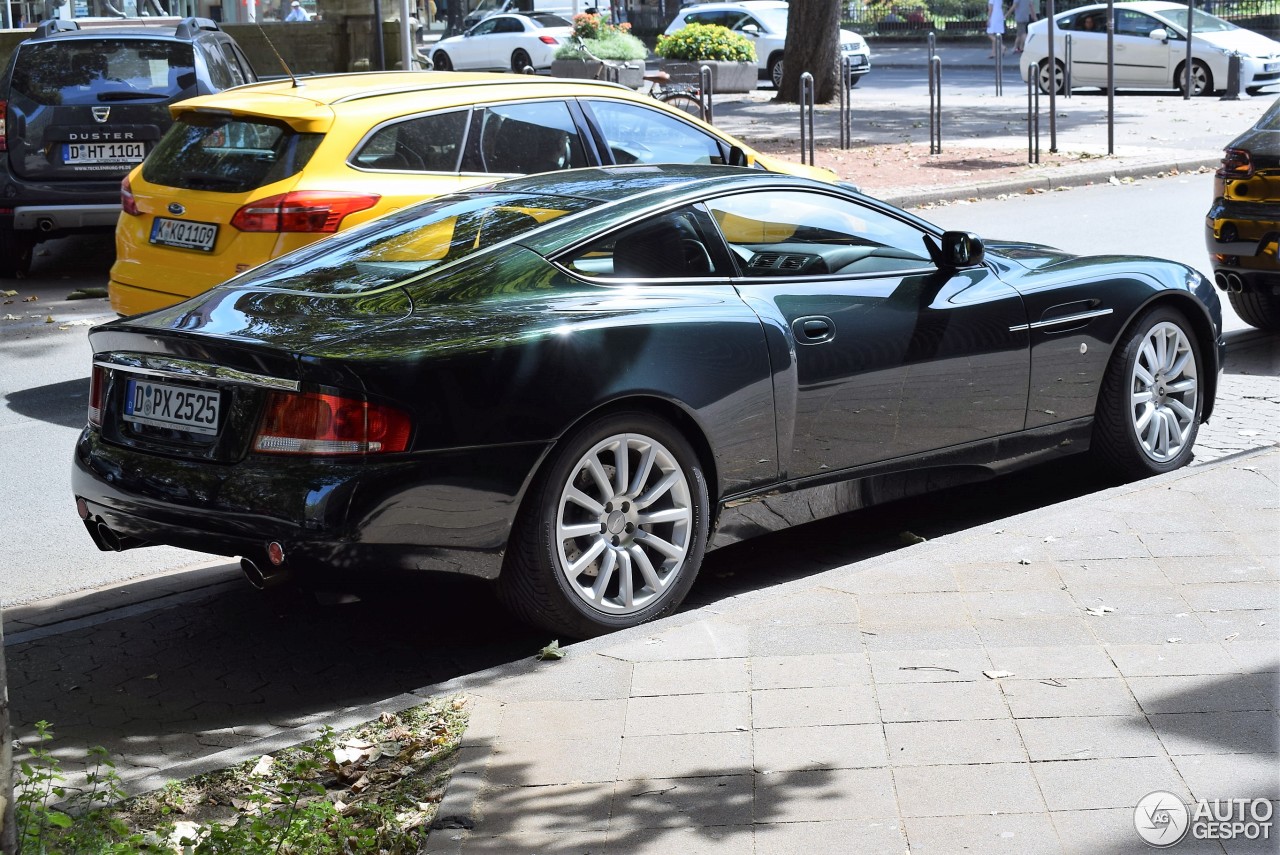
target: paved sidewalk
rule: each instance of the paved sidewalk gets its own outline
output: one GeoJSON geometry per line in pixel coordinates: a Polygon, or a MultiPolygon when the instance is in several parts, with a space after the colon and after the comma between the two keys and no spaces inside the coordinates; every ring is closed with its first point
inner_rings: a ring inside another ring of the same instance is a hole
{"type": "MultiPolygon", "coordinates": [[[[1280,664],[1280,450],[1267,450],[1105,491],[798,581],[734,598],[649,626],[573,646],[564,661],[511,664],[423,691],[468,694],[473,718],[441,813],[459,827],[434,830],[427,850],[433,853],[758,853],[1105,853],[1149,851],[1134,830],[1133,808],[1145,794],[1163,789],[1185,802],[1202,798],[1280,799],[1277,668],[1280,664]]],[[[1265,843],[1185,841],[1178,852],[1275,852],[1275,837],[1265,843]]]]}

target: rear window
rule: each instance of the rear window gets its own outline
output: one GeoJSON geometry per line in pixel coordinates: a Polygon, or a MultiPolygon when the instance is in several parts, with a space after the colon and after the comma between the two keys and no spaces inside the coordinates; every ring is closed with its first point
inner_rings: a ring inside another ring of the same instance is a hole
{"type": "Polygon", "coordinates": [[[564,18],[550,13],[543,13],[535,12],[533,13],[527,13],[526,17],[537,26],[542,28],[553,27],[571,27],[572,23],[564,18]]]}
{"type": "Polygon", "coordinates": [[[492,192],[453,195],[423,203],[380,218],[301,249],[259,267],[251,275],[254,286],[328,294],[354,294],[413,284],[431,269],[460,260],[558,218],[595,206],[595,201],[578,197],[492,192]]]}
{"type": "Polygon", "coordinates": [[[323,134],[298,133],[283,122],[266,119],[250,119],[194,113],[180,116],[143,163],[143,177],[148,182],[169,187],[231,193],[243,193],[284,179],[299,172],[308,162],[323,138],[323,134]]]}
{"type": "Polygon", "coordinates": [[[12,90],[41,105],[62,106],[170,99],[196,83],[192,45],[188,43],[138,39],[59,40],[23,45],[12,76],[12,90]]]}

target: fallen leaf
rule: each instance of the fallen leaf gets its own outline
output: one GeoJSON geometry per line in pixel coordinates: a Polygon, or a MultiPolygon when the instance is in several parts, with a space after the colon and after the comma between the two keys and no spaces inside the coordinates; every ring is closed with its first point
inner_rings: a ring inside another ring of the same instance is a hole
{"type": "Polygon", "coordinates": [[[900,666],[898,670],[922,670],[939,671],[953,673],[961,673],[956,669],[939,666],[900,666]]]}
{"type": "Polygon", "coordinates": [[[1115,611],[1114,607],[1106,606],[1092,606],[1085,609],[1086,613],[1092,616],[1101,616],[1115,611]]]}
{"type": "Polygon", "coordinates": [[[1224,638],[1224,641],[1229,642],[1239,637],[1240,633],[1238,632],[1233,632],[1224,638]]]}
{"type": "Polygon", "coordinates": [[[22,299],[22,302],[26,303],[37,302],[40,298],[36,295],[32,295],[22,299]]]}
{"type": "Polygon", "coordinates": [[[256,763],[250,773],[250,777],[265,777],[271,774],[275,761],[273,756],[269,755],[262,755],[256,763]]]}
{"type": "Polygon", "coordinates": [[[4,290],[0,292],[0,296],[9,297],[17,297],[19,292],[15,290],[4,290]]]}
{"type": "Polygon", "coordinates": [[[981,673],[990,679],[998,679],[1007,678],[1015,676],[1013,672],[998,670],[986,670],[981,673]]]}
{"type": "Polygon", "coordinates": [[[1183,638],[1178,637],[1171,637],[1166,639],[1166,643],[1181,643],[1183,638]]]}
{"type": "Polygon", "coordinates": [[[1021,565],[1030,565],[1031,563],[1029,560],[1025,559],[1020,559],[1018,563],[1021,565]]]}
{"type": "Polygon", "coordinates": [[[559,660],[564,658],[566,652],[559,646],[558,640],[553,640],[550,644],[542,648],[539,652],[537,658],[541,660],[559,660]]]}

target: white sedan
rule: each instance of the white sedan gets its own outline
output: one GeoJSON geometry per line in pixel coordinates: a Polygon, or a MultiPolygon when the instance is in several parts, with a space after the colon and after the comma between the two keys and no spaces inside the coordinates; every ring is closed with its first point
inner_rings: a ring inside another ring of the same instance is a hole
{"type": "MultiPolygon", "coordinates": [[[[1184,89],[1187,52],[1187,5],[1144,0],[1116,4],[1114,28],[1115,87],[1120,88],[1184,89]]],[[[1241,87],[1251,92],[1280,81],[1280,43],[1201,11],[1195,10],[1192,31],[1192,92],[1195,96],[1226,88],[1229,60],[1232,53],[1241,53],[1241,87]]],[[[1055,16],[1055,71],[1053,80],[1059,94],[1064,90],[1066,36],[1071,35],[1071,86],[1107,87],[1107,58],[1106,5],[1090,5],[1055,16]]],[[[1048,93],[1051,81],[1048,59],[1047,19],[1031,23],[1019,67],[1024,80],[1034,67],[1040,89],[1048,93]]]]}
{"type": "Polygon", "coordinates": [[[540,71],[549,69],[557,49],[571,39],[572,24],[567,20],[551,13],[532,12],[527,14],[498,14],[484,19],[463,34],[440,40],[429,55],[436,70],[508,70],[519,73],[527,67],[540,71]]]}

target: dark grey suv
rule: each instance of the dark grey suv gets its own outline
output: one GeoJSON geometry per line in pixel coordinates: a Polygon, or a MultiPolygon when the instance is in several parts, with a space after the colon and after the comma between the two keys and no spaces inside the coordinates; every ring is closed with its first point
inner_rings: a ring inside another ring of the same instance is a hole
{"type": "Polygon", "coordinates": [[[17,47],[0,81],[0,277],[22,276],[28,271],[34,246],[42,240],[76,232],[113,230],[120,211],[120,180],[145,156],[172,122],[168,108],[172,102],[258,80],[254,70],[235,41],[210,19],[190,18],[160,26],[137,21],[83,30],[73,21],[49,20],[17,47]]]}

